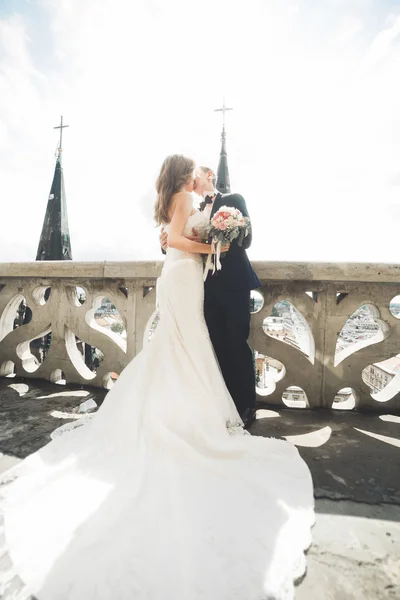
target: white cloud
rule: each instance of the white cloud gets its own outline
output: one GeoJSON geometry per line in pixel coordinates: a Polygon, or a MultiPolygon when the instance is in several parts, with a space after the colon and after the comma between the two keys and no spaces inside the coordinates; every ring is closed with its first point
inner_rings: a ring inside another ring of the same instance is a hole
{"type": "Polygon", "coordinates": [[[378,33],[371,44],[368,58],[371,64],[376,64],[386,56],[390,50],[393,43],[400,35],[400,15],[394,19],[391,25],[378,33]]]}
{"type": "Polygon", "coordinates": [[[369,3],[369,18],[365,13],[365,2],[322,2],[319,9],[305,1],[252,0],[245,5],[219,0],[193,4],[180,0],[112,0],[43,0],[35,6],[37,17],[23,13],[0,20],[0,196],[9,224],[0,242],[0,260],[34,259],[52,176],[56,135],[52,129],[62,112],[70,128],[65,131],[64,158],[69,220],[75,260],[159,258],[157,234],[151,221],[155,176],[165,155],[175,152],[190,153],[202,163],[218,163],[220,119],[212,110],[220,105],[224,93],[235,110],[227,116],[229,164],[233,186],[246,197],[254,220],[255,239],[251,254],[254,258],[297,260],[359,260],[395,262],[400,214],[394,208],[400,191],[396,176],[400,171],[400,85],[397,77],[400,55],[396,44],[396,12],[382,13],[377,0],[369,3]],[[374,23],[384,23],[378,31],[374,23]]]}

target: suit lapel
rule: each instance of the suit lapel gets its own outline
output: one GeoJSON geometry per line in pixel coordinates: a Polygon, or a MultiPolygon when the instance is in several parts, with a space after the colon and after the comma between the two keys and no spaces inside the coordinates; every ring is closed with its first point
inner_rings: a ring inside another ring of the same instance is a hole
{"type": "Polygon", "coordinates": [[[210,220],[219,209],[222,205],[222,201],[223,197],[221,193],[218,193],[213,203],[212,209],[210,215],[210,220]]]}

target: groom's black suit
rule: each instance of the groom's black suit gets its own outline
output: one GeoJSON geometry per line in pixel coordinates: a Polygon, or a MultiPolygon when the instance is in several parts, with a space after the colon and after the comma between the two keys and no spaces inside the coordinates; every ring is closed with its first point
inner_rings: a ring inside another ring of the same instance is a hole
{"type": "MultiPolygon", "coordinates": [[[[222,269],[214,273],[210,272],[205,283],[205,292],[204,313],[209,332],[226,384],[239,412],[242,417],[246,417],[254,409],[256,397],[255,386],[255,372],[252,352],[247,342],[250,329],[250,291],[262,286],[251,265],[245,250],[252,244],[251,232],[244,240],[243,245],[239,246],[236,240],[232,242],[229,252],[222,256],[222,269]]],[[[211,212],[211,217],[223,206],[234,207],[241,211],[245,218],[249,216],[244,198],[238,194],[217,194],[211,212]]]]}

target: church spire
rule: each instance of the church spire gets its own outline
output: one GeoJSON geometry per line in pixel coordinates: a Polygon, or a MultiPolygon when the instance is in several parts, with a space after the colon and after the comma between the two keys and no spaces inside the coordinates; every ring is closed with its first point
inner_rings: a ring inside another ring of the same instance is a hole
{"type": "Polygon", "coordinates": [[[223,127],[221,137],[221,149],[219,162],[217,174],[217,179],[216,188],[219,192],[224,193],[228,193],[231,191],[228,164],[227,160],[226,141],[225,119],[225,115],[226,111],[234,110],[231,108],[227,108],[225,105],[225,101],[224,99],[222,108],[216,109],[215,108],[215,112],[222,112],[223,118],[223,127]]]}
{"type": "Polygon", "coordinates": [[[62,166],[62,139],[63,129],[69,126],[63,124],[63,118],[61,115],[61,124],[53,129],[60,129],[60,138],[56,154],[57,159],[51,188],[37,252],[36,260],[72,260],[71,245],[68,224],[66,200],[63,171],[62,166]]]}

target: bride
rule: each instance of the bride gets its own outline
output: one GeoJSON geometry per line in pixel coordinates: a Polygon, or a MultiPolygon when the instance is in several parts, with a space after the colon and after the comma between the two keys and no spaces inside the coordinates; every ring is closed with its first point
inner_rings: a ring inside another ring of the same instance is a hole
{"type": "Polygon", "coordinates": [[[3,598],[26,599],[31,594],[39,600],[285,600],[294,598],[294,580],[302,576],[306,569],[304,552],[310,544],[310,529],[313,523],[313,494],[311,476],[296,448],[287,442],[246,435],[215,358],[203,316],[202,254],[209,253],[211,246],[189,240],[193,229],[206,228],[205,216],[193,209],[192,198],[195,165],[192,160],[175,154],[164,161],[157,183],[156,220],[167,224],[169,247],[156,292],[161,321],[150,344],[125,368],[94,418],[87,424],[57,438],[10,471],[2,482],[3,542],[0,559],[3,575],[3,598]]]}

